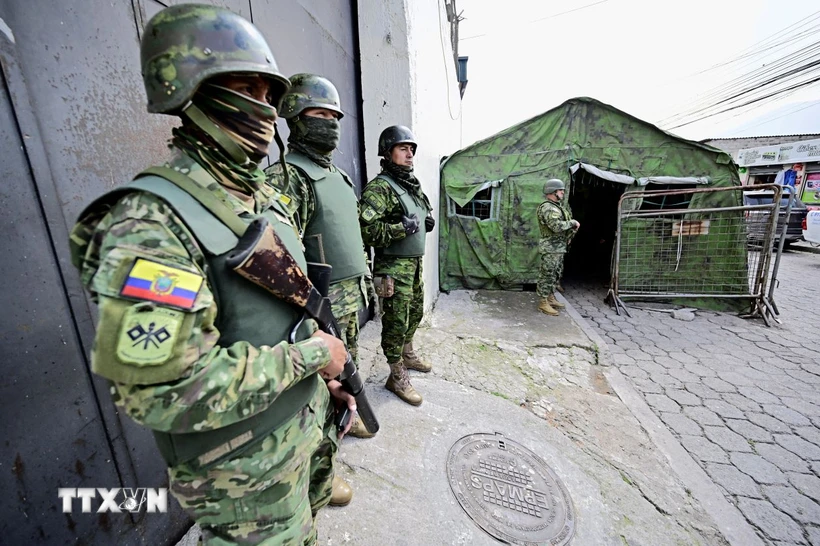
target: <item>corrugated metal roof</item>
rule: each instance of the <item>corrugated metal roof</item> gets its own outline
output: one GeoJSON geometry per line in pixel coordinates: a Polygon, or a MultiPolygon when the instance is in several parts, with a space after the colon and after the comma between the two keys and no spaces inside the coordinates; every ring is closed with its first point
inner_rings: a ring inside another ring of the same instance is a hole
{"type": "Polygon", "coordinates": [[[701,143],[724,140],[746,140],[766,138],[781,138],[804,137],[815,137],[820,136],[820,133],[804,133],[802,134],[771,135],[763,135],[748,137],[731,137],[711,138],[703,139],[699,141],[701,143]]]}

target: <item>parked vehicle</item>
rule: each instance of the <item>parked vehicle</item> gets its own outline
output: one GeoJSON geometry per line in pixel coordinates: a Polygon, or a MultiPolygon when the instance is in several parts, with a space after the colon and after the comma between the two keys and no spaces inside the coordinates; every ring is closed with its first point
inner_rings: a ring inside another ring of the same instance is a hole
{"type": "MultiPolygon", "coordinates": [[[[792,206],[786,230],[785,246],[803,240],[803,221],[809,213],[806,205],[795,196],[792,202],[792,206]]],[[[768,223],[768,211],[763,210],[759,211],[750,211],[746,212],[747,232],[747,243],[752,246],[760,246],[763,241],[768,223]]],[[[744,192],[743,199],[745,205],[760,205],[771,204],[774,197],[774,192],[770,190],[755,190],[744,192]]],[[[778,226],[776,234],[772,243],[773,247],[777,246],[782,232],[786,213],[790,197],[789,193],[792,189],[785,185],[780,201],[778,226]]]]}
{"type": "Polygon", "coordinates": [[[803,220],[802,231],[804,240],[816,245],[820,245],[820,210],[811,210],[803,220]]]}

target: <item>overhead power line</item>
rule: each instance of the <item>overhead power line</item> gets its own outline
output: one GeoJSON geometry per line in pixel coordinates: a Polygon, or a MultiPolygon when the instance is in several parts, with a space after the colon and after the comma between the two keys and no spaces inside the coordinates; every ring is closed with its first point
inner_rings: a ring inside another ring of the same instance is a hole
{"type": "Polygon", "coordinates": [[[768,69],[756,71],[731,81],[722,87],[718,87],[703,97],[699,102],[689,109],[661,120],[659,124],[666,125],[699,114],[704,111],[714,108],[732,100],[753,93],[763,91],[769,86],[785,82],[820,66],[820,41],[810,49],[799,53],[792,58],[775,64],[768,69]]]}
{"type": "MultiPolygon", "coordinates": [[[[557,13],[530,21],[527,24],[532,24],[555,18],[592,7],[609,2],[611,0],[599,0],[599,1],[581,6],[565,11],[557,13]]],[[[509,27],[501,30],[460,38],[460,41],[465,41],[483,37],[511,32],[520,32],[521,28],[520,26],[515,26],[513,27],[509,27]]]]}
{"type": "Polygon", "coordinates": [[[709,89],[692,100],[684,107],[657,122],[659,126],[678,128],[720,114],[783,99],[800,89],[814,85],[814,77],[820,73],[820,40],[816,39],[820,26],[820,11],[816,11],[742,50],[734,57],[716,64],[693,75],[698,75],[732,66],[733,70],[752,65],[758,66],[709,89]]]}
{"type": "Polygon", "coordinates": [[[786,112],[770,118],[767,118],[757,123],[750,125],[748,124],[740,126],[737,130],[746,130],[751,129],[790,115],[796,114],[796,113],[815,106],[820,106],[820,102],[809,102],[809,104],[803,105],[798,104],[799,108],[794,108],[786,112]]]}
{"type": "Polygon", "coordinates": [[[705,106],[732,94],[738,90],[758,85],[768,77],[786,71],[801,62],[815,60],[820,52],[820,39],[802,49],[780,57],[756,69],[738,76],[706,91],[704,95],[693,101],[689,107],[660,121],[662,123],[684,116],[705,106]]]}
{"type": "MultiPolygon", "coordinates": [[[[787,32],[793,29],[795,25],[811,20],[820,19],[820,11],[818,11],[800,20],[785,27],[779,31],[760,41],[755,43],[740,51],[738,56],[734,58],[714,65],[701,71],[692,74],[692,76],[699,75],[718,68],[723,67],[753,55],[756,55],[767,50],[769,47],[768,42],[782,34],[787,32]]],[[[789,41],[794,37],[810,32],[807,29],[795,35],[791,36],[785,41],[789,41]]]]}
{"type": "Polygon", "coordinates": [[[670,130],[679,128],[717,115],[753,104],[767,98],[779,95],[786,92],[796,90],[817,84],[820,80],[820,75],[809,80],[795,84],[787,88],[772,92],[765,96],[753,99],[739,105],[732,106],[716,112],[708,114],[693,120],[670,127],[670,130]]]}

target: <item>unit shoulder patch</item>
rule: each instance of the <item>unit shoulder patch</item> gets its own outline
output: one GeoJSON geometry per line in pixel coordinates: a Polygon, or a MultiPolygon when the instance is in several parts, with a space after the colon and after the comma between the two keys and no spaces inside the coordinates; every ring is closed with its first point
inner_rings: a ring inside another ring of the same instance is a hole
{"type": "Polygon", "coordinates": [[[180,328],[184,319],[184,313],[176,310],[145,304],[138,304],[130,307],[124,314],[117,343],[116,352],[118,358],[121,362],[139,367],[163,365],[172,357],[180,328]]]}
{"type": "Polygon", "coordinates": [[[364,208],[361,213],[361,217],[365,222],[369,223],[373,221],[377,217],[378,213],[373,207],[368,204],[364,208]]]}
{"type": "Polygon", "coordinates": [[[134,263],[120,290],[120,295],[128,298],[154,302],[182,309],[192,309],[198,294],[202,286],[204,279],[200,274],[139,257],[134,263]]]}

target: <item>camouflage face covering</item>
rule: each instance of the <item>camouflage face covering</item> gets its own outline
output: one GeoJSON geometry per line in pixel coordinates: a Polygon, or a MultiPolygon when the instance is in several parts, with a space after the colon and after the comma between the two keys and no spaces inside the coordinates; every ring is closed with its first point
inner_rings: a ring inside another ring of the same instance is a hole
{"type": "Polygon", "coordinates": [[[332,154],[338,145],[340,138],[340,125],[339,120],[300,115],[287,120],[290,131],[288,142],[291,149],[298,151],[309,157],[317,163],[325,167],[329,167],[332,161],[332,154]]]}
{"type": "Polygon", "coordinates": [[[413,166],[407,166],[399,165],[388,159],[382,158],[380,164],[383,170],[396,180],[405,184],[406,185],[418,185],[418,182],[413,173],[413,166]]]}
{"type": "Polygon", "coordinates": [[[258,163],[268,155],[268,150],[274,134],[274,125],[276,118],[276,110],[273,106],[255,100],[247,96],[227,88],[211,84],[205,84],[195,95],[193,101],[204,113],[241,147],[253,162],[258,163]]]}

